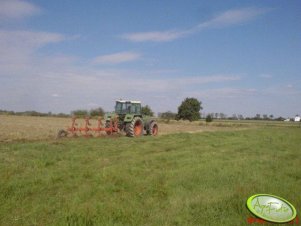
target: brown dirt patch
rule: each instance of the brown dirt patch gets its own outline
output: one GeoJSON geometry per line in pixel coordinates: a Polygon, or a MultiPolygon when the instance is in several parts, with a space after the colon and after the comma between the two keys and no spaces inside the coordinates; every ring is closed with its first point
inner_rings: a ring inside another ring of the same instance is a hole
{"type": "MultiPolygon", "coordinates": [[[[0,115],[0,142],[20,141],[31,140],[48,140],[55,139],[59,130],[62,129],[66,129],[71,123],[71,118],[42,117],[26,116],[16,116],[0,115]]],[[[212,124],[207,124],[204,122],[171,121],[165,121],[159,120],[158,124],[159,126],[159,135],[184,132],[195,132],[214,131],[234,129],[238,129],[230,125],[222,125],[211,123],[212,124]]],[[[78,126],[84,126],[84,119],[77,119],[78,126]]],[[[90,119],[93,128],[97,126],[97,119],[90,119]]]]}

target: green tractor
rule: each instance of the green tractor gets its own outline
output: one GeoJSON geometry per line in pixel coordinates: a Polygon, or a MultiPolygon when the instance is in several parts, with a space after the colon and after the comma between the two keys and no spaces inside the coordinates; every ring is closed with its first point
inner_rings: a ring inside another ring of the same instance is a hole
{"type": "MultiPolygon", "coordinates": [[[[117,100],[115,107],[115,112],[105,114],[105,123],[106,121],[105,127],[109,129],[112,124],[112,121],[117,120],[118,122],[118,127],[121,132],[125,132],[127,136],[132,137],[136,137],[144,135],[144,130],[148,136],[149,135],[156,136],[158,133],[158,125],[154,118],[147,116],[142,115],[141,108],[141,102],[139,101],[117,100]]],[[[106,133],[110,133],[109,131],[106,133]]]]}

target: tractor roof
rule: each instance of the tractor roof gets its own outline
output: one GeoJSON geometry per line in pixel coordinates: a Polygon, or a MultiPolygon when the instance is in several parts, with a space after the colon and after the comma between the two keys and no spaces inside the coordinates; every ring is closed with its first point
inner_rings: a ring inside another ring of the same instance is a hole
{"type": "Polygon", "coordinates": [[[136,103],[141,104],[141,101],[137,101],[127,100],[116,100],[116,102],[125,103],[136,103]]]}

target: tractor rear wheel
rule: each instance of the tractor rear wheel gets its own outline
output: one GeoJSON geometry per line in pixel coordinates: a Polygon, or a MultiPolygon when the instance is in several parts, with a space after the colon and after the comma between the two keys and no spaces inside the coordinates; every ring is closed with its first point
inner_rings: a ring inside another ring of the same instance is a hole
{"type": "Polygon", "coordinates": [[[133,118],[132,122],[126,124],[126,135],[130,137],[137,137],[142,135],[143,133],[143,128],[144,128],[142,119],[139,117],[134,117],[134,120],[133,118]]]}
{"type": "Polygon", "coordinates": [[[148,134],[154,136],[156,136],[158,133],[158,125],[155,121],[151,123],[149,127],[148,134]]]}

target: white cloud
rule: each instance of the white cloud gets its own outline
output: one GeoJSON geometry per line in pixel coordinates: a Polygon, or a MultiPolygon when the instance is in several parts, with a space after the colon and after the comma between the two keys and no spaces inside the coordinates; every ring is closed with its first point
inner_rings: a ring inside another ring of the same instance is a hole
{"type": "Polygon", "coordinates": [[[268,11],[267,9],[253,8],[242,8],[244,9],[229,10],[218,15],[212,19],[208,21],[199,24],[197,28],[213,28],[229,26],[243,23],[254,19],[258,16],[267,12],[268,11]]]}
{"type": "Polygon", "coordinates": [[[137,42],[151,41],[156,42],[162,42],[171,41],[175,39],[177,39],[186,35],[186,32],[184,31],[154,31],[150,32],[141,32],[126,34],[125,33],[122,37],[130,41],[137,42]]]}
{"type": "MultiPolygon", "coordinates": [[[[224,84],[225,87],[219,88],[214,88],[208,89],[208,88],[197,90],[192,91],[186,90],[186,92],[183,92],[182,98],[189,96],[189,97],[193,97],[197,98],[203,102],[206,112],[221,112],[229,114],[230,113],[239,113],[246,112],[254,107],[250,104],[254,99],[258,99],[261,92],[256,89],[250,88],[228,87],[224,84]]],[[[261,98],[265,98],[265,97],[261,95],[261,98]]]]}
{"type": "Polygon", "coordinates": [[[253,96],[259,93],[258,92],[256,89],[252,88],[234,88],[224,87],[226,88],[212,89],[201,92],[202,96],[205,97],[213,99],[235,98],[239,97],[240,98],[246,96],[253,96]]]}
{"type": "Polygon", "coordinates": [[[39,66],[39,62],[45,58],[36,57],[37,52],[36,52],[39,48],[52,43],[57,43],[65,40],[66,38],[63,34],[45,32],[23,31],[14,31],[0,30],[0,54],[1,56],[0,61],[1,75],[22,74],[30,74],[27,72],[31,71],[39,66]]]}
{"type": "MultiPolygon", "coordinates": [[[[265,95],[274,96],[276,99],[281,96],[294,96],[298,98],[298,100],[301,95],[301,87],[298,83],[292,84],[294,83],[291,83],[287,84],[280,84],[276,85],[266,88],[263,92],[265,95]]],[[[296,105],[296,107],[298,106],[300,105],[296,105]]]]}
{"type": "Polygon", "coordinates": [[[107,110],[111,110],[115,99],[121,98],[142,100],[144,104],[149,103],[155,111],[159,111],[173,109],[181,100],[192,87],[199,89],[200,86],[206,84],[224,83],[226,81],[232,82],[240,79],[240,76],[234,75],[191,76],[186,76],[170,78],[164,78],[164,69],[161,75],[158,75],[158,71],[154,71],[154,76],[150,70],[145,76],[144,72],[128,70],[107,70],[95,68],[88,65],[87,66],[77,65],[71,61],[64,61],[61,66],[55,57],[48,57],[43,60],[32,57],[28,69],[25,73],[17,66],[11,69],[10,73],[15,76],[2,77],[3,71],[0,72],[0,88],[2,91],[3,98],[0,98],[0,106],[5,109],[22,110],[33,109],[46,112],[50,111],[57,112],[67,112],[79,108],[91,108],[97,105],[102,107],[107,110]],[[115,81],[123,81],[122,83],[115,81]]]}
{"type": "Polygon", "coordinates": [[[117,53],[106,55],[99,56],[93,59],[92,62],[94,64],[116,64],[133,61],[137,60],[141,58],[141,54],[134,52],[120,52],[118,53],[117,53]]]}
{"type": "Polygon", "coordinates": [[[199,84],[216,83],[230,81],[234,81],[241,80],[241,76],[235,75],[212,75],[210,76],[204,76],[186,77],[185,78],[179,80],[181,84],[195,84],[195,85],[199,84]]]}
{"type": "Polygon", "coordinates": [[[254,19],[260,15],[265,13],[269,10],[266,9],[254,8],[242,8],[244,9],[229,10],[220,14],[213,18],[207,21],[201,23],[189,29],[179,30],[156,31],[146,32],[138,32],[125,34],[120,37],[130,41],[135,42],[143,42],[147,41],[158,42],[165,42],[170,41],[184,37],[198,32],[204,29],[225,27],[228,26],[240,24],[254,19]]]}
{"type": "Polygon", "coordinates": [[[1,49],[6,46],[6,47],[13,48],[38,48],[46,44],[58,42],[63,41],[66,37],[63,35],[56,33],[45,32],[25,31],[21,30],[13,31],[4,30],[0,30],[0,41],[1,49]]]}
{"type": "Polygon", "coordinates": [[[35,5],[25,1],[21,0],[1,0],[0,3],[0,19],[4,20],[11,19],[21,19],[28,16],[31,16],[40,12],[40,9],[36,6],[35,5]]]}

